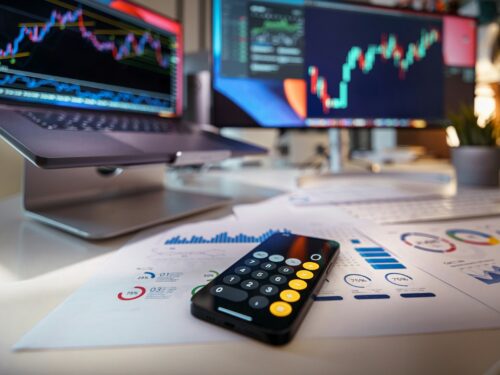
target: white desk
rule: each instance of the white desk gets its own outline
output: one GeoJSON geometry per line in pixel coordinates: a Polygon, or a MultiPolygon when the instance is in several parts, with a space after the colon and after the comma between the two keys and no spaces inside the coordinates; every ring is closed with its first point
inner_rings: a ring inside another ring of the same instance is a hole
{"type": "MultiPolygon", "coordinates": [[[[303,374],[481,374],[493,367],[500,358],[500,330],[357,339],[295,340],[288,346],[277,348],[251,341],[238,343],[189,346],[165,346],[115,349],[51,351],[13,353],[10,349],[15,342],[86,281],[110,254],[126,242],[131,236],[105,242],[89,243],[23,218],[20,208],[20,199],[16,197],[0,202],[0,375],[27,374],[163,374],[258,374],[262,373],[303,374]]],[[[236,173],[216,172],[189,182],[194,187],[203,185],[205,190],[232,192],[238,196],[237,201],[250,201],[275,194],[275,188],[291,188],[299,171],[260,171],[250,170],[236,173]],[[262,188],[241,187],[238,181],[251,181],[262,188]]],[[[231,211],[229,207],[194,218],[199,220],[221,216],[231,211]]]]}

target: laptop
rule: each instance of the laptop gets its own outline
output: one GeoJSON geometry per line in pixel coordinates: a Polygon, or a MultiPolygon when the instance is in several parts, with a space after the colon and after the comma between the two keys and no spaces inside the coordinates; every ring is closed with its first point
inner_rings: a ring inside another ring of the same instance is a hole
{"type": "Polygon", "coordinates": [[[45,169],[93,166],[117,166],[137,164],[162,163],[174,164],[182,162],[195,164],[219,158],[265,153],[263,148],[225,138],[213,132],[202,130],[183,121],[183,36],[181,24],[133,2],[121,0],[24,0],[20,2],[0,0],[0,135],[31,162],[45,169]]]}

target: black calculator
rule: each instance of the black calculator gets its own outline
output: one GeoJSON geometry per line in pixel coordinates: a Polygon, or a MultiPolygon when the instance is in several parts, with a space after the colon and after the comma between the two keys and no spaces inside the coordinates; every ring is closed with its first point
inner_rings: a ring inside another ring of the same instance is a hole
{"type": "Polygon", "coordinates": [[[299,327],[339,253],[339,242],[285,233],[280,233],[272,236],[231,266],[192,297],[191,313],[196,317],[268,343],[276,345],[285,344],[291,340],[299,327]]]}

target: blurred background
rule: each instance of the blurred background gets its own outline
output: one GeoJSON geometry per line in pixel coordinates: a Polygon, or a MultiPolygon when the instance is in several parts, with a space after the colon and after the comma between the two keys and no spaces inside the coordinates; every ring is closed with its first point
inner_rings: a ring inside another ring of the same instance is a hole
{"type": "MultiPolygon", "coordinates": [[[[437,12],[456,13],[477,18],[479,26],[476,74],[476,92],[475,109],[478,117],[485,119],[495,114],[499,119],[500,103],[500,25],[498,12],[500,0],[374,0],[359,2],[437,12]]],[[[209,52],[211,48],[211,0],[136,0],[137,2],[174,18],[181,20],[184,25],[187,72],[209,69],[209,52]]],[[[412,130],[404,129],[376,131],[364,130],[356,132],[354,149],[370,148],[370,145],[379,144],[375,147],[379,149],[385,146],[416,146],[428,156],[445,159],[449,157],[449,147],[455,140],[447,138],[446,129],[412,130]]],[[[272,148],[274,154],[286,153],[291,143],[296,142],[302,146],[293,156],[293,161],[298,162],[310,158],[311,153],[306,144],[317,151],[318,145],[328,144],[328,135],[326,131],[306,132],[295,131],[292,135],[276,130],[244,130],[232,129],[227,131],[231,135],[272,148]],[[287,136],[292,137],[284,147],[280,141],[287,136]]],[[[22,158],[5,141],[0,141],[0,198],[18,193],[21,187],[22,167],[22,158]]]]}

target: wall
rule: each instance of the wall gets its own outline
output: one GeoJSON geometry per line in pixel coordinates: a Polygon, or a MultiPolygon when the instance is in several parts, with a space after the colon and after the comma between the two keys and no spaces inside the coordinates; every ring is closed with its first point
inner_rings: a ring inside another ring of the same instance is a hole
{"type": "Polygon", "coordinates": [[[145,5],[166,15],[183,21],[185,34],[185,52],[190,53],[209,48],[211,42],[210,33],[211,22],[210,18],[211,0],[135,0],[139,3],[145,5]],[[199,29],[200,24],[204,30],[199,29]]]}

